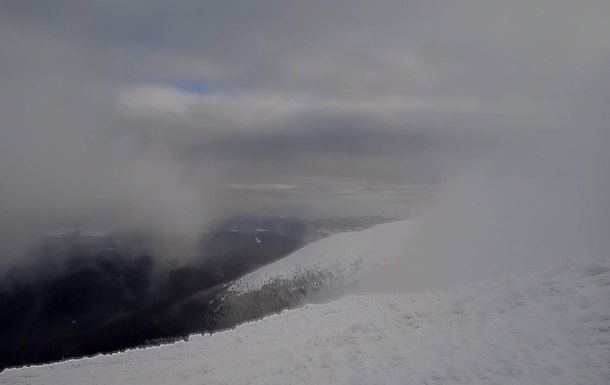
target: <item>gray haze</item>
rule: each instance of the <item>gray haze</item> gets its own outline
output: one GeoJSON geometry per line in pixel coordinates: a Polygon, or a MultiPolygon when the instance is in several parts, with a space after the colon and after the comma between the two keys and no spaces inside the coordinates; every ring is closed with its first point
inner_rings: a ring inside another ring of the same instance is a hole
{"type": "Polygon", "coordinates": [[[0,2],[0,227],[4,248],[3,264],[10,263],[24,233],[67,227],[100,228],[144,227],[168,237],[192,238],[212,217],[245,211],[304,216],[336,216],[366,214],[400,216],[425,211],[411,255],[423,273],[445,280],[450,278],[433,274],[441,263],[451,277],[470,275],[472,262],[488,268],[523,266],[531,256],[607,251],[610,215],[610,158],[607,154],[610,111],[610,3],[605,0],[565,1],[315,1],[117,1],[7,1],[0,2]],[[445,258],[455,254],[454,264],[445,258]]]}

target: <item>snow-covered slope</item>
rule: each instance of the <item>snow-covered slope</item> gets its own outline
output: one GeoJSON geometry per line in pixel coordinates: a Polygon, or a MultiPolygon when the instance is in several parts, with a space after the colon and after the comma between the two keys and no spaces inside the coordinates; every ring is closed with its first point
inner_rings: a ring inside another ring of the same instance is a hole
{"type": "Polygon", "coordinates": [[[331,383],[356,384],[610,384],[610,258],[598,260],[579,260],[538,272],[531,272],[504,279],[491,280],[478,285],[443,291],[409,295],[350,296],[334,302],[318,305],[309,305],[213,335],[194,336],[187,342],[37,367],[8,370],[0,374],[0,384],[11,384],[322,384],[331,383]]]}
{"type": "Polygon", "coordinates": [[[408,221],[398,221],[375,226],[365,230],[353,232],[336,234],[306,246],[287,257],[269,265],[263,267],[235,282],[229,289],[229,293],[244,293],[262,289],[265,285],[278,280],[287,280],[292,281],[304,275],[321,274],[332,276],[334,283],[349,284],[404,252],[407,232],[410,225],[408,221]]]}
{"type": "Polygon", "coordinates": [[[217,329],[224,329],[307,303],[331,298],[343,289],[357,282],[367,275],[377,271],[391,261],[403,255],[410,225],[408,221],[399,221],[375,226],[366,230],[336,234],[308,245],[292,254],[272,264],[263,267],[229,285],[214,303],[214,310],[206,315],[205,324],[215,324],[217,329]]]}

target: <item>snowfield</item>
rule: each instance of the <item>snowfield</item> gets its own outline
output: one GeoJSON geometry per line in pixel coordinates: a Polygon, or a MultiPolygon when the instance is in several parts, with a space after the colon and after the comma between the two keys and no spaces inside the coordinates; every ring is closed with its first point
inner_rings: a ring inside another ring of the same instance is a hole
{"type": "Polygon", "coordinates": [[[549,268],[444,291],[398,295],[351,296],[326,304],[308,305],[216,334],[193,336],[186,342],[42,366],[7,370],[0,374],[0,384],[328,384],[610,384],[610,259],[589,259],[583,258],[549,268]]]}

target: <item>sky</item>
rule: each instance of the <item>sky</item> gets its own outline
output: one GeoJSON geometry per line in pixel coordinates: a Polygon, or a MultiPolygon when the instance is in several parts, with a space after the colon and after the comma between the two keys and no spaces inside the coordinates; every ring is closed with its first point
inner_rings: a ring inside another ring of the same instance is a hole
{"type": "MultiPolygon", "coordinates": [[[[507,213],[529,223],[530,208],[541,208],[536,220],[569,207],[551,222],[577,221],[576,229],[606,230],[610,158],[606,154],[610,95],[610,3],[604,0],[560,1],[545,0],[492,2],[480,0],[398,1],[302,1],[102,0],[91,2],[72,0],[8,0],[0,2],[0,231],[9,246],[25,230],[70,227],[143,227],[181,235],[199,231],[211,217],[246,212],[312,217],[378,214],[403,217],[421,204],[440,197],[455,206],[461,217],[471,215],[468,204],[490,206],[485,212],[507,213]],[[507,208],[499,209],[496,202],[505,200],[507,208]]],[[[476,226],[487,229],[488,216],[476,226]]]]}

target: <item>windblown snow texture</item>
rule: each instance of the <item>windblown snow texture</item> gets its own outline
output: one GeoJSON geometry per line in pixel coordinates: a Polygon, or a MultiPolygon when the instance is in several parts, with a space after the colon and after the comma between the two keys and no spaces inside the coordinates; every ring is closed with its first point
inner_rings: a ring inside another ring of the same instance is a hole
{"type": "Polygon", "coordinates": [[[188,342],[42,366],[8,370],[0,375],[0,383],[7,384],[202,384],[291,384],[334,383],[357,384],[606,384],[610,383],[610,258],[600,259],[577,259],[563,265],[450,290],[407,295],[350,296],[334,302],[318,305],[308,305],[213,335],[192,336],[188,342]]]}

